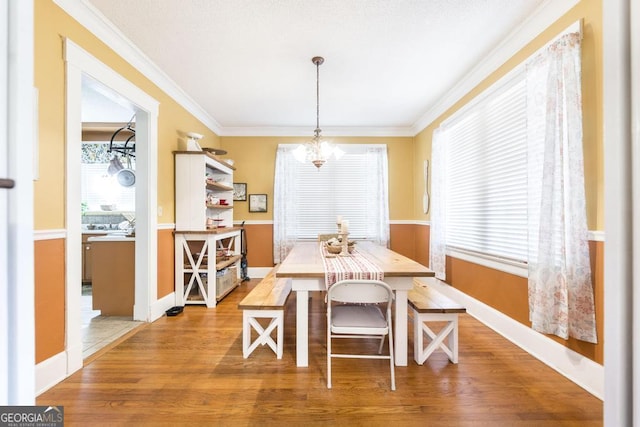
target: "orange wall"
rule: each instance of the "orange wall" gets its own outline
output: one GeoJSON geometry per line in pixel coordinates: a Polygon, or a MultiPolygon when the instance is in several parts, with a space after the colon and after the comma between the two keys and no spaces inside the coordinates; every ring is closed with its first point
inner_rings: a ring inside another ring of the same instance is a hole
{"type": "Polygon", "coordinates": [[[415,225],[411,224],[390,224],[390,242],[389,247],[394,251],[410,258],[415,259],[415,248],[416,240],[415,225]]]}
{"type": "Polygon", "coordinates": [[[34,242],[35,276],[35,332],[36,363],[39,363],[65,350],[65,272],[64,257],[60,255],[65,253],[65,239],[53,239],[51,240],[39,240],[34,242]]]}
{"type": "Polygon", "coordinates": [[[415,241],[415,260],[420,263],[426,266],[429,266],[429,256],[430,252],[428,243],[430,240],[430,226],[421,226],[417,225],[413,228],[416,236],[415,241]]]}
{"type": "Polygon", "coordinates": [[[249,268],[260,267],[271,267],[274,265],[273,260],[273,226],[270,224],[247,224],[245,227],[247,247],[247,260],[249,268]]]}
{"type": "Polygon", "coordinates": [[[174,253],[174,238],[172,230],[159,230],[157,234],[158,255],[158,269],[157,273],[158,277],[157,290],[157,295],[158,299],[170,294],[174,291],[175,276],[174,275],[175,260],[174,253]]]}

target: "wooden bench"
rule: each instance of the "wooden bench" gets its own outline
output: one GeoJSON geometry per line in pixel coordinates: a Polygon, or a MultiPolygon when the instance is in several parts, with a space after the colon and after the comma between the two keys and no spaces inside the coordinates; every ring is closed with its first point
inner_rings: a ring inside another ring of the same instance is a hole
{"type": "Polygon", "coordinates": [[[238,308],[243,310],[243,357],[247,358],[259,345],[267,345],[274,351],[278,360],[282,358],[283,352],[284,330],[284,310],[286,302],[291,291],[291,279],[283,278],[277,279],[275,275],[278,266],[276,266],[252,289],[238,305],[238,308]],[[267,326],[263,327],[257,319],[271,319],[267,326]],[[258,334],[256,339],[252,341],[252,327],[258,334]],[[276,334],[275,342],[271,335],[275,328],[276,334]]]}
{"type": "Polygon", "coordinates": [[[465,308],[424,283],[414,280],[413,289],[408,292],[408,302],[412,310],[414,325],[414,359],[420,366],[438,347],[445,352],[452,363],[458,363],[458,314],[467,312],[465,308]],[[426,323],[435,321],[446,322],[445,326],[436,334],[426,323]],[[428,345],[424,346],[424,334],[428,335],[429,341],[428,345]],[[444,340],[448,337],[448,347],[444,340]]]}

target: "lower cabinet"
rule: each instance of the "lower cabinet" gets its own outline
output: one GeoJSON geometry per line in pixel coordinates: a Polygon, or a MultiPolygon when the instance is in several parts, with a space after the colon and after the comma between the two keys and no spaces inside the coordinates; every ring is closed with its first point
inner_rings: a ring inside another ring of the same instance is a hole
{"type": "Polygon", "coordinates": [[[184,231],[175,231],[175,266],[176,274],[175,281],[176,303],[180,306],[188,304],[202,304],[208,307],[215,307],[217,303],[240,284],[238,267],[241,257],[240,227],[231,227],[198,232],[184,231]]]}
{"type": "Polygon", "coordinates": [[[90,233],[92,234],[83,233],[82,236],[82,283],[88,284],[92,282],[92,258],[91,247],[92,243],[88,241],[88,238],[107,234],[105,233],[100,234],[96,233],[90,233]]]}
{"type": "Polygon", "coordinates": [[[135,297],[135,239],[129,239],[125,241],[94,241],[90,244],[93,259],[92,300],[94,310],[100,310],[102,316],[119,316],[132,317],[135,297]]]}

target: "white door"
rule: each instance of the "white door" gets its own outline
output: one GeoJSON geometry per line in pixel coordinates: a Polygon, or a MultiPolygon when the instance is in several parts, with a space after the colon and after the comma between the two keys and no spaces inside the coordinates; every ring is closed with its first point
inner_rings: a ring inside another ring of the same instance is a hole
{"type": "Polygon", "coordinates": [[[33,249],[33,144],[34,127],[33,50],[33,1],[8,0],[0,3],[0,257],[0,405],[33,405],[35,401],[35,345],[33,249]]]}
{"type": "MultiPolygon", "coordinates": [[[[8,260],[8,237],[7,233],[8,225],[8,192],[13,183],[8,177],[8,155],[7,132],[1,132],[0,137],[0,172],[0,179],[2,179],[0,186],[0,317],[0,349],[8,348],[8,342],[9,328],[4,326],[8,324],[8,302],[6,297],[8,293],[8,274],[7,270],[8,260]]],[[[8,69],[7,62],[8,54],[7,50],[8,36],[7,31],[0,31],[0,129],[7,129],[7,73],[8,69]]],[[[8,399],[9,353],[0,351],[0,381],[2,382],[0,390],[0,404],[7,405],[8,399]]],[[[3,7],[0,11],[0,28],[6,29],[8,21],[7,8],[3,7]]]]}

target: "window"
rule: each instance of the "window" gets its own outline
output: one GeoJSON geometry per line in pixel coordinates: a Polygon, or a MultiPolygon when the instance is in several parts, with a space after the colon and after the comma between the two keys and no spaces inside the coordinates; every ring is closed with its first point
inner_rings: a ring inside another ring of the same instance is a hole
{"type": "Polygon", "coordinates": [[[349,220],[350,239],[367,239],[386,245],[388,241],[389,230],[388,217],[388,187],[387,154],[385,145],[370,145],[354,144],[339,146],[346,153],[338,160],[327,161],[319,170],[309,162],[301,163],[295,159],[292,152],[297,146],[289,145],[279,145],[276,163],[274,202],[274,243],[277,262],[279,254],[285,256],[293,241],[303,239],[316,239],[318,234],[337,232],[336,220],[338,215],[349,220]]]}
{"type": "MultiPolygon", "coordinates": [[[[108,151],[108,143],[82,143],[82,150],[81,179],[81,201],[86,204],[88,211],[101,211],[101,205],[108,205],[115,204],[116,211],[135,211],[135,186],[129,187],[124,187],[118,184],[116,177],[108,174],[109,161],[112,156],[108,151]]],[[[131,167],[135,170],[135,159],[132,159],[131,167]]]]}
{"type": "MultiPolygon", "coordinates": [[[[549,176],[549,170],[542,174],[543,155],[550,161],[553,150],[544,150],[547,133],[554,130],[544,122],[549,111],[544,102],[549,96],[541,92],[531,71],[536,63],[535,55],[477,97],[443,123],[440,129],[439,144],[434,133],[434,148],[437,143],[442,153],[434,164],[441,163],[440,170],[444,171],[440,179],[444,202],[444,217],[437,220],[446,226],[442,236],[448,252],[469,260],[525,277],[527,264],[537,253],[537,237],[530,232],[537,229],[543,184],[543,179],[531,176],[549,176]],[[532,175],[534,166],[541,169],[532,175]],[[537,104],[544,105],[542,110],[538,109],[537,104]]],[[[560,201],[556,200],[552,204],[559,213],[562,209],[560,201]]],[[[432,209],[432,235],[436,220],[432,209]]],[[[436,184],[435,168],[432,183],[436,184]]],[[[439,257],[435,264],[440,265],[442,261],[439,257]]],[[[558,118],[559,126],[564,122],[558,118]]]]}
{"type": "Polygon", "coordinates": [[[445,186],[446,200],[446,240],[448,249],[457,249],[523,263],[527,260],[527,122],[526,86],[525,74],[521,71],[503,80],[454,116],[443,125],[447,142],[445,146],[446,170],[445,186]]]}
{"type": "Polygon", "coordinates": [[[529,316],[533,330],[567,339],[571,337],[593,343],[597,342],[595,314],[587,224],[584,174],[581,85],[581,43],[580,22],[576,23],[531,57],[508,78],[503,79],[469,106],[434,131],[432,156],[438,172],[432,175],[438,208],[432,215],[431,264],[439,279],[446,277],[445,247],[456,257],[456,247],[471,253],[490,257],[493,265],[507,264],[504,259],[514,261],[517,267],[526,266],[525,276],[528,280],[529,316]]]}

